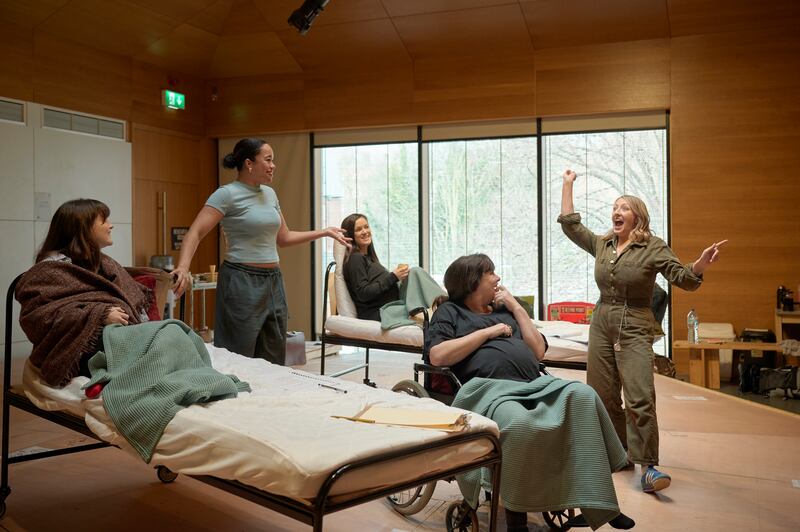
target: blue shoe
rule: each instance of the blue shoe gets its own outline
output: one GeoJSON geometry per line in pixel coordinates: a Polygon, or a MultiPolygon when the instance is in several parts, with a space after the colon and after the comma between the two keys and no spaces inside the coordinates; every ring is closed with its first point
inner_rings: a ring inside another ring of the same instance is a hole
{"type": "Polygon", "coordinates": [[[652,466],[648,466],[641,479],[641,484],[642,488],[645,493],[653,493],[664,489],[670,486],[671,482],[671,478],[668,474],[660,472],[652,466]]]}

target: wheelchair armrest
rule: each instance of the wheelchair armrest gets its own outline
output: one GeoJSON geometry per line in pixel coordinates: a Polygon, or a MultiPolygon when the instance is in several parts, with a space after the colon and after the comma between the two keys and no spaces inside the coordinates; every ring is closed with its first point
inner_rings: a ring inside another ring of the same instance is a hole
{"type": "Polygon", "coordinates": [[[419,373],[428,374],[435,374],[442,375],[448,378],[454,386],[454,390],[456,391],[460,389],[462,385],[457,377],[449,367],[440,367],[425,363],[415,363],[414,368],[415,378],[419,373]]]}
{"type": "Polygon", "coordinates": [[[538,367],[540,374],[545,375],[549,375],[549,372],[547,371],[545,363],[543,361],[539,361],[538,367]]]}
{"type": "Polygon", "coordinates": [[[412,317],[420,313],[424,314],[423,315],[423,329],[426,330],[429,324],[429,319],[428,308],[422,306],[413,309],[409,311],[409,316],[412,317]]]}

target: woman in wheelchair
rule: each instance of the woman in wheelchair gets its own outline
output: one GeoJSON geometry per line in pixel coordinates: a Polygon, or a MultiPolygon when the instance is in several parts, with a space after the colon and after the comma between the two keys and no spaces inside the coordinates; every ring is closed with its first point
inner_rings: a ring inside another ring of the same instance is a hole
{"type": "MultiPolygon", "coordinates": [[[[448,295],[442,297],[425,334],[425,348],[432,365],[450,367],[462,384],[452,405],[493,418],[500,427],[504,454],[501,482],[501,498],[505,508],[508,531],[527,531],[527,513],[581,508],[582,512],[570,525],[587,524],[595,529],[608,522],[615,528],[632,528],[635,522],[619,511],[611,473],[626,466],[627,458],[608,415],[596,393],[583,383],[558,379],[540,373],[540,364],[548,345],[521,306],[506,288],[500,285],[492,260],[482,253],[457,258],[446,270],[444,282],[448,295]]],[[[481,485],[480,473],[459,477],[459,486],[471,507],[476,507],[481,485]]]]}

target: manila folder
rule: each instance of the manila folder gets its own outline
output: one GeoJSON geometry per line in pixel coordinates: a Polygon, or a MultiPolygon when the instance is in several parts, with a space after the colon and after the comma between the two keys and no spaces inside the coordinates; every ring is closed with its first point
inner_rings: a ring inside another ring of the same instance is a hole
{"type": "Polygon", "coordinates": [[[449,431],[454,432],[463,430],[467,423],[467,414],[454,410],[443,411],[402,408],[395,408],[372,406],[356,417],[363,421],[383,424],[414,427],[449,431]]]}

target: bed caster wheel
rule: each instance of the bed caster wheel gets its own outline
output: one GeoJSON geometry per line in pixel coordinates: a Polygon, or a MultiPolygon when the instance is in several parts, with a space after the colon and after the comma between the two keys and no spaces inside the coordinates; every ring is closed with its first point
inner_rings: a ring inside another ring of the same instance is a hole
{"type": "Polygon", "coordinates": [[[544,512],[542,514],[547,525],[553,530],[566,531],[571,528],[569,521],[576,516],[574,509],[569,509],[567,510],[563,510],[544,512]]]}
{"type": "Polygon", "coordinates": [[[178,477],[178,473],[173,472],[165,466],[157,466],[157,476],[160,481],[165,484],[172,483],[178,477]]]}
{"type": "Polygon", "coordinates": [[[457,502],[450,505],[447,510],[446,517],[446,528],[448,532],[478,532],[479,528],[477,512],[464,502],[457,502]]]}
{"type": "Polygon", "coordinates": [[[377,384],[373,381],[369,379],[363,379],[363,383],[368,386],[375,388],[377,388],[377,384]]]}
{"type": "Polygon", "coordinates": [[[408,516],[413,515],[423,510],[430,500],[435,489],[436,481],[425,484],[387,496],[386,499],[392,509],[403,515],[408,516]]]}

